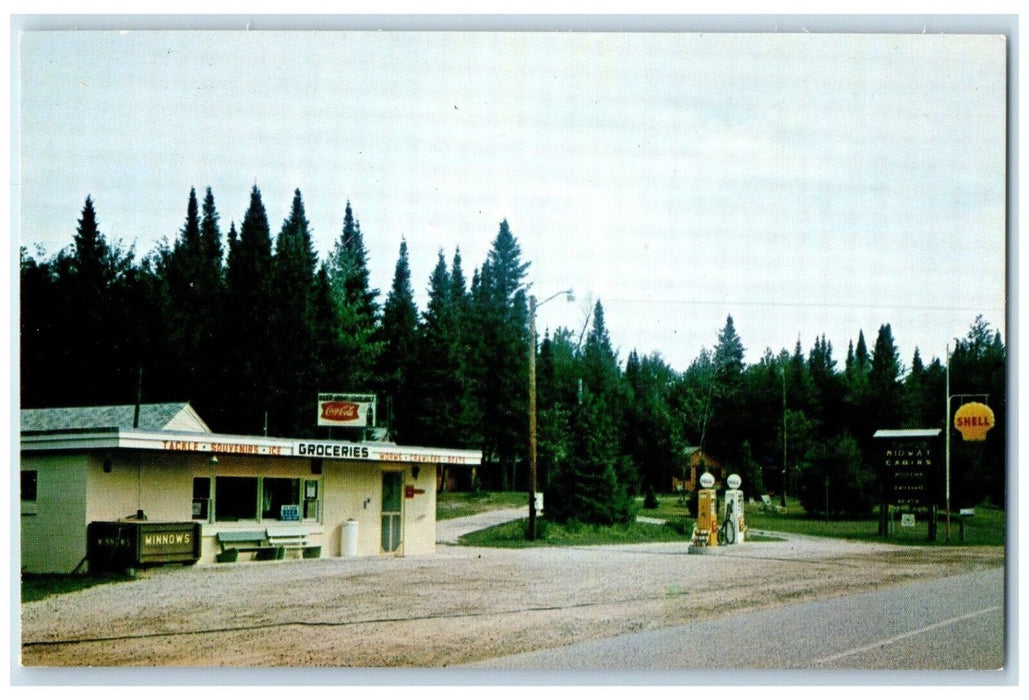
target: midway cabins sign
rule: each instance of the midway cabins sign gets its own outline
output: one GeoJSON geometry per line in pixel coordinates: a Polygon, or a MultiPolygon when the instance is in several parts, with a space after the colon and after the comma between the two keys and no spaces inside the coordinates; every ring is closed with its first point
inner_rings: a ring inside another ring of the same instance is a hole
{"type": "Polygon", "coordinates": [[[884,481],[886,501],[891,505],[907,508],[925,507],[935,503],[934,487],[938,474],[937,446],[940,429],[924,430],[879,430],[873,436],[882,442],[880,450],[882,475],[884,481]]]}
{"type": "Polygon", "coordinates": [[[884,467],[889,475],[890,491],[892,495],[890,501],[892,505],[912,507],[922,507],[928,504],[930,485],[934,467],[932,450],[930,445],[924,442],[907,443],[899,441],[886,447],[884,451],[884,467]]]}
{"type": "Polygon", "coordinates": [[[873,436],[879,444],[881,490],[880,533],[885,535],[888,506],[894,506],[906,511],[923,508],[930,508],[930,538],[935,540],[935,521],[932,515],[938,503],[938,497],[941,461],[937,458],[941,431],[937,429],[917,430],[879,430],[873,436]]]}
{"type": "Polygon", "coordinates": [[[879,445],[881,498],[879,513],[879,534],[887,534],[890,506],[896,506],[901,512],[928,509],[929,540],[936,540],[936,507],[938,503],[940,470],[942,465],[937,456],[939,447],[939,428],[918,430],[877,430],[874,436],[879,445]]]}

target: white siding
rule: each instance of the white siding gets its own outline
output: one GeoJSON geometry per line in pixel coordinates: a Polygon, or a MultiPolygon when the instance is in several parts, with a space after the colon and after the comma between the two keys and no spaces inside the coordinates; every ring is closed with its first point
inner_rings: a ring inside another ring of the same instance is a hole
{"type": "Polygon", "coordinates": [[[83,453],[69,454],[23,456],[21,469],[37,471],[37,500],[34,514],[22,514],[21,519],[21,570],[34,573],[70,573],[86,555],[86,539],[87,465],[97,460],[83,453]]]}

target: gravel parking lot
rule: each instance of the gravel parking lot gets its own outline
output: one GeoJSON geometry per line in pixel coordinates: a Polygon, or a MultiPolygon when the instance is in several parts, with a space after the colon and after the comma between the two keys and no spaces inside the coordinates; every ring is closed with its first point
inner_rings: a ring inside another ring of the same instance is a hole
{"type": "Polygon", "coordinates": [[[441,667],[530,650],[697,621],[809,599],[868,590],[889,584],[1002,566],[1003,548],[941,547],[902,547],[791,536],[784,542],[752,542],[691,556],[683,543],[509,550],[439,546],[435,556],[305,560],[159,568],[143,571],[135,581],[101,586],[22,605],[22,663],[29,666],[206,666],[441,667]]]}

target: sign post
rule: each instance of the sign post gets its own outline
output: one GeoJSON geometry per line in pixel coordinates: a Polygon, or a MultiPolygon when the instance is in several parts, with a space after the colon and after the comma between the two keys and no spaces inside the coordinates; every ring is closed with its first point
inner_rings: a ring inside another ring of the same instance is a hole
{"type": "MultiPolygon", "coordinates": [[[[972,402],[961,406],[955,415],[953,425],[962,435],[964,441],[984,441],[987,432],[995,426],[995,417],[993,411],[985,403],[972,402]]],[[[955,398],[981,398],[988,400],[989,394],[950,394],[950,366],[951,362],[948,343],[946,350],[947,363],[946,370],[946,404],[944,425],[946,430],[945,441],[945,496],[946,518],[946,541],[950,542],[951,528],[950,473],[951,401],[955,398]]]]}

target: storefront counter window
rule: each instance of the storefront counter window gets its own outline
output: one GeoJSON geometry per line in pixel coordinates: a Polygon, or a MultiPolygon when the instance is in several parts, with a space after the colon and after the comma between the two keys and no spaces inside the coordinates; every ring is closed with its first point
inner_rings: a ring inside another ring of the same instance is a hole
{"type": "Polygon", "coordinates": [[[215,521],[257,520],[258,477],[217,476],[215,486],[215,521]]]}
{"type": "MultiPolygon", "coordinates": [[[[315,480],[304,480],[292,478],[217,476],[215,480],[215,491],[212,498],[215,521],[280,521],[317,520],[320,516],[319,482],[315,480]]],[[[197,511],[198,478],[194,480],[194,518],[197,511]]]]}

